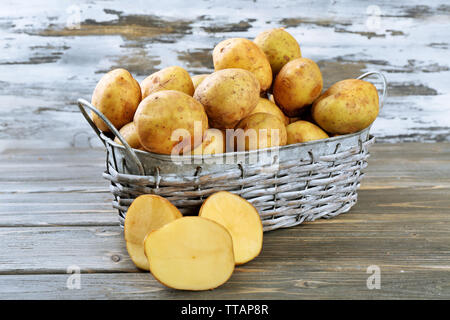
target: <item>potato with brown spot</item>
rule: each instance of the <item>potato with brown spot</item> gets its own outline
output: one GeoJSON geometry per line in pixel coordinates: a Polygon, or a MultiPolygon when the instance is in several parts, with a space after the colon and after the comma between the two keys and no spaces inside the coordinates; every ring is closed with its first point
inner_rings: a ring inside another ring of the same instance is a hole
{"type": "Polygon", "coordinates": [[[154,93],[147,97],[140,103],[135,115],[134,120],[139,139],[143,147],[148,151],[163,154],[177,154],[189,152],[201,143],[203,136],[208,128],[208,119],[203,106],[196,100],[187,94],[173,90],[165,90],[154,93]]]}
{"type": "Polygon", "coordinates": [[[294,59],[301,57],[301,49],[296,39],[283,28],[273,28],[275,29],[266,30],[260,33],[253,41],[263,50],[269,61],[274,75],[278,73],[285,64],[294,59]]]}
{"type": "MultiPolygon", "coordinates": [[[[92,95],[91,104],[101,112],[118,129],[132,121],[135,112],[141,100],[141,90],[139,84],[126,69],[114,69],[103,76],[97,84],[92,95]]],[[[92,113],[92,119],[94,123],[101,131],[108,132],[110,131],[106,124],[94,113],[92,113]]]]}
{"type": "Polygon", "coordinates": [[[259,96],[260,88],[259,83],[253,73],[243,69],[223,69],[215,72],[205,78],[195,91],[194,96],[204,107],[208,116],[211,127],[221,129],[234,128],[237,123],[251,112],[256,106],[259,100],[259,96]]]}
{"type": "Polygon", "coordinates": [[[269,99],[260,97],[259,101],[257,105],[250,114],[261,113],[268,113],[278,117],[285,125],[289,124],[289,119],[274,102],[270,101],[269,99]]]}
{"type": "Polygon", "coordinates": [[[314,102],[312,109],[312,116],[317,124],[328,132],[336,134],[346,134],[356,132],[366,128],[371,125],[378,115],[379,111],[379,99],[377,89],[372,83],[363,80],[353,79],[348,79],[337,82],[333,85],[322,95],[314,102]]]}
{"type": "Polygon", "coordinates": [[[240,151],[260,149],[269,147],[286,145],[287,141],[287,135],[285,125],[279,118],[271,114],[265,113],[256,113],[249,116],[240,121],[236,128],[237,129],[242,129],[241,134],[237,130],[237,141],[236,150],[240,151]]]}
{"type": "Polygon", "coordinates": [[[192,76],[192,80],[194,87],[194,92],[195,90],[198,86],[206,77],[210,75],[211,74],[199,74],[201,75],[196,75],[192,76]]]}
{"type": "Polygon", "coordinates": [[[290,61],[284,66],[276,77],[273,88],[273,93],[276,103],[288,117],[295,117],[300,115],[303,109],[312,103],[321,93],[323,85],[322,75],[319,68],[315,62],[306,58],[299,58],[290,61]]]}
{"type": "Polygon", "coordinates": [[[192,96],[194,92],[194,86],[191,78],[188,72],[184,68],[177,66],[172,66],[163,69],[150,75],[141,82],[142,94],[142,99],[155,92],[166,90],[174,90],[182,92],[192,96]]]}
{"type": "MultiPolygon", "coordinates": [[[[134,122],[130,122],[122,127],[119,131],[119,132],[125,140],[130,146],[132,148],[141,150],[145,150],[142,146],[139,140],[139,136],[138,136],[134,122]]],[[[113,141],[119,144],[122,145],[122,144],[118,138],[117,136],[113,141]]]]}
{"type": "Polygon", "coordinates": [[[272,72],[269,61],[263,51],[252,41],[242,38],[230,38],[223,41],[216,45],[213,51],[213,60],[215,71],[219,70],[233,68],[238,68],[247,70],[253,73],[259,81],[261,91],[265,91],[270,88],[272,81],[272,72]]]}
{"type": "Polygon", "coordinates": [[[303,120],[299,120],[290,124],[286,127],[287,137],[287,144],[292,144],[305,142],[329,138],[328,134],[315,124],[303,120]]]}

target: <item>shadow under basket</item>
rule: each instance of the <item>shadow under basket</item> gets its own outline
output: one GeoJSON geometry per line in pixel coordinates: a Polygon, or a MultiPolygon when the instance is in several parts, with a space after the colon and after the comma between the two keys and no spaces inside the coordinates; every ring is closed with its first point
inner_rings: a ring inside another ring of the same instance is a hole
{"type": "MultiPolygon", "coordinates": [[[[254,205],[261,217],[264,231],[268,231],[297,225],[305,221],[313,221],[319,218],[331,218],[350,210],[357,201],[357,193],[369,155],[369,146],[374,143],[374,137],[369,134],[370,127],[359,132],[310,142],[287,145],[282,147],[212,155],[186,156],[174,156],[158,154],[132,149],[111,122],[93,106],[83,99],[78,99],[79,109],[106,147],[106,170],[102,176],[110,181],[110,191],[114,197],[113,206],[119,213],[119,221],[122,226],[129,206],[136,197],[143,194],[156,194],[164,197],[177,207],[184,215],[197,215],[201,205],[208,196],[216,192],[224,190],[240,195],[254,205]],[[97,114],[110,128],[112,135],[100,132],[94,124],[86,111],[86,108],[97,114]],[[115,135],[123,145],[113,142],[115,135]]],[[[385,99],[387,85],[385,77],[379,72],[373,71],[362,75],[358,79],[364,78],[370,75],[377,75],[383,83],[380,110],[385,99]]]]}

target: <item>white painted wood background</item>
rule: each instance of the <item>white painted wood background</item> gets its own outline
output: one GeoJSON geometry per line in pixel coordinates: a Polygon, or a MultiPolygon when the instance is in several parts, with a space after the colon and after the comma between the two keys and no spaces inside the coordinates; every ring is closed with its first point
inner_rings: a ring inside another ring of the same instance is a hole
{"type": "Polygon", "coordinates": [[[385,106],[373,127],[372,133],[382,142],[417,141],[450,141],[450,62],[449,53],[450,31],[450,5],[442,1],[360,1],[250,1],[96,1],[19,0],[0,2],[0,149],[15,147],[28,148],[86,146],[89,136],[94,144],[99,144],[74,103],[80,97],[90,99],[92,90],[102,74],[113,68],[123,67],[131,71],[138,80],[161,68],[172,65],[181,65],[194,74],[212,71],[211,51],[215,44],[227,37],[241,37],[254,38],[261,30],[282,26],[295,36],[300,43],[303,55],[317,61],[323,73],[326,87],[338,80],[357,76],[366,71],[374,69],[385,72],[390,84],[390,94],[385,106]]]}

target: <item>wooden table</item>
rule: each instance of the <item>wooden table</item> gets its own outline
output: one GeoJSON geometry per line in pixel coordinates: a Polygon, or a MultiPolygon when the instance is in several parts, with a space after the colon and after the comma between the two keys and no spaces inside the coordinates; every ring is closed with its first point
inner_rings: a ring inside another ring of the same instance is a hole
{"type": "Polygon", "coordinates": [[[186,292],[169,289],[158,283],[149,273],[138,271],[128,257],[116,211],[111,208],[112,195],[108,192],[108,183],[100,176],[104,169],[104,150],[97,149],[4,150],[0,155],[0,231],[0,299],[269,299],[362,299],[399,298],[414,299],[431,298],[435,299],[450,298],[450,143],[425,144],[410,143],[406,144],[376,144],[371,148],[372,154],[359,194],[358,202],[350,212],[328,220],[323,219],[287,229],[276,230],[265,234],[263,250],[259,257],[244,266],[239,266],[226,284],[212,291],[200,292],[186,292]],[[367,280],[373,273],[367,273],[369,266],[377,266],[380,272],[380,289],[368,289],[367,280]],[[67,280],[78,267],[81,271],[79,289],[67,287],[67,280]]]}
{"type": "Polygon", "coordinates": [[[117,298],[169,299],[264,298],[296,299],[311,298],[450,298],[450,143],[450,81],[449,43],[450,13],[448,4],[441,0],[425,3],[419,0],[366,2],[353,0],[281,1],[264,0],[252,1],[227,0],[185,1],[117,1],[81,0],[72,5],[65,1],[19,0],[1,3],[0,19],[0,299],[117,298]],[[257,259],[237,269],[230,281],[215,291],[194,293],[169,290],[157,283],[149,274],[137,271],[128,257],[107,182],[100,177],[104,169],[104,151],[76,107],[76,98],[89,99],[98,80],[112,68],[126,68],[140,81],[154,71],[172,65],[182,66],[192,74],[212,72],[211,50],[220,40],[232,37],[254,38],[262,30],[283,26],[299,41],[303,55],[317,62],[323,75],[325,89],[338,80],[355,77],[372,69],[383,71],[389,81],[389,98],[371,130],[379,142],[400,144],[375,144],[356,206],[348,213],[331,220],[323,220],[265,234],[264,250],[257,259]],[[367,289],[368,266],[378,266],[381,273],[381,289],[367,289]],[[68,289],[69,270],[81,270],[80,289],[68,289]]]}

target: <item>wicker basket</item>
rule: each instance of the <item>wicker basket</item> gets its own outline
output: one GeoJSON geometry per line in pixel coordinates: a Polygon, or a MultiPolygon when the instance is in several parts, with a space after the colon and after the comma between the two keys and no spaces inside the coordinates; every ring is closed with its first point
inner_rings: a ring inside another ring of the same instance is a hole
{"type": "MultiPolygon", "coordinates": [[[[361,170],[367,166],[368,149],[375,139],[369,135],[370,127],[356,133],[311,142],[288,145],[277,148],[212,155],[175,157],[132,149],[105,116],[83,99],[78,99],[79,109],[106,147],[106,170],[103,175],[110,183],[110,190],[114,197],[113,206],[119,213],[119,220],[122,226],[129,206],[136,197],[143,194],[155,194],[163,196],[173,203],[184,214],[196,215],[202,202],[211,194],[221,190],[233,192],[245,198],[255,206],[260,214],[265,231],[294,226],[306,221],[312,221],[319,218],[331,218],[347,211],[357,202],[357,193],[363,174],[361,170]],[[110,128],[113,136],[100,132],[92,121],[85,108],[95,112],[110,128]],[[123,146],[113,142],[114,135],[118,137],[123,146]]],[[[377,74],[382,83],[380,109],[386,96],[387,84],[385,77],[379,72],[373,71],[361,75],[358,79],[377,74]]]]}

